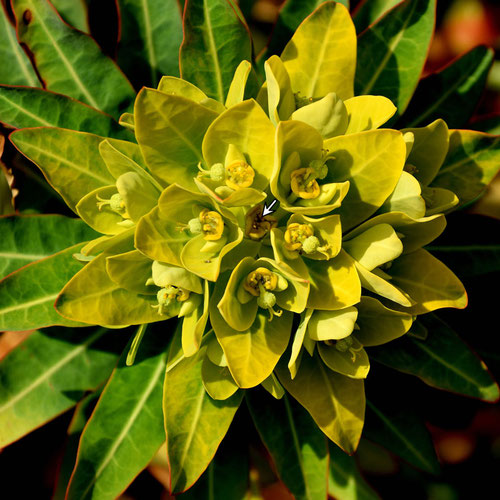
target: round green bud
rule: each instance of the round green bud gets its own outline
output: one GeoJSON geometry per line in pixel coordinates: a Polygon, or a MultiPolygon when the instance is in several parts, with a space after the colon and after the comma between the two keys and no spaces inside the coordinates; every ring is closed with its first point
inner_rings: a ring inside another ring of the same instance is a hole
{"type": "Polygon", "coordinates": [[[215,163],[210,169],[210,176],[211,180],[218,182],[224,181],[225,177],[225,168],[223,164],[221,163],[215,163]]]}
{"type": "Polygon", "coordinates": [[[258,306],[262,308],[267,309],[272,308],[276,303],[276,297],[273,293],[266,291],[265,292],[261,292],[258,298],[257,299],[258,306]]]}
{"type": "Polygon", "coordinates": [[[109,201],[109,203],[111,210],[116,211],[122,211],[124,207],[123,206],[123,200],[120,194],[116,193],[116,194],[112,195],[109,201]]]}
{"type": "Polygon", "coordinates": [[[170,302],[169,295],[169,290],[166,288],[161,288],[157,293],[157,300],[159,305],[166,305],[170,302]]]}
{"type": "Polygon", "coordinates": [[[336,342],[335,347],[338,351],[343,352],[347,352],[351,347],[353,343],[351,336],[348,336],[347,338],[341,339],[336,342]]]}
{"type": "Polygon", "coordinates": [[[321,160],[314,160],[310,162],[309,166],[315,171],[316,177],[316,178],[321,180],[325,178],[328,174],[328,168],[326,164],[321,160]]]}
{"type": "Polygon", "coordinates": [[[202,224],[199,218],[194,218],[188,221],[188,228],[191,233],[196,234],[200,234],[202,231],[202,224]]]}
{"type": "Polygon", "coordinates": [[[315,236],[310,236],[306,238],[302,244],[302,250],[307,254],[314,253],[320,245],[319,239],[315,236]]]}

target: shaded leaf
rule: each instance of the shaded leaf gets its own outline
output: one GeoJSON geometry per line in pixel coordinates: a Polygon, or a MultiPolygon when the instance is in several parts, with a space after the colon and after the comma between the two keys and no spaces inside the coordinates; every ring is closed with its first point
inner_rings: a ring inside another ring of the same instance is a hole
{"type": "Polygon", "coordinates": [[[0,121],[6,125],[14,128],[43,127],[58,127],[97,134],[102,136],[134,140],[133,135],[121,126],[108,115],[65,95],[58,94],[40,89],[35,89],[23,87],[16,87],[0,86],[0,121]]]}
{"type": "Polygon", "coordinates": [[[29,58],[18,42],[15,28],[11,25],[2,3],[0,6],[0,61],[4,61],[0,66],[0,83],[11,85],[24,85],[36,87],[41,86],[35,71],[31,63],[29,58]],[[4,63],[8,60],[8,64],[4,63]]]}
{"type": "Polygon", "coordinates": [[[175,0],[144,0],[140,2],[133,0],[118,0],[120,12],[121,26],[121,34],[118,52],[118,63],[137,88],[144,86],[157,86],[163,75],[179,76],[179,50],[182,40],[182,23],[179,3],[175,0]]]}
{"type": "Polygon", "coordinates": [[[419,320],[428,331],[427,339],[421,340],[409,336],[396,340],[379,348],[369,348],[370,358],[397,370],[417,376],[430,386],[473,397],[488,401],[496,401],[500,395],[498,386],[490,376],[486,367],[448,325],[436,316],[432,314],[419,317],[419,320]]]}
{"type": "Polygon", "coordinates": [[[163,332],[155,332],[152,328],[145,333],[133,366],[126,366],[127,348],[124,352],[112,376],[105,387],[97,405],[81,436],[76,464],[74,469],[66,498],[82,500],[90,498],[114,500],[150,461],[165,440],[161,411],[162,389],[166,363],[167,349],[170,337],[163,332]]]}
{"type": "Polygon", "coordinates": [[[26,216],[21,216],[0,217],[0,234],[4,235],[0,242],[0,278],[4,277],[11,272],[25,265],[51,255],[79,242],[90,240],[100,236],[81,221],[58,215],[26,216]]]}
{"type": "Polygon", "coordinates": [[[375,403],[367,398],[367,409],[365,427],[363,436],[381,445],[413,465],[429,473],[438,474],[440,469],[431,438],[423,422],[413,411],[401,407],[396,400],[386,407],[379,401],[375,403]]]}
{"type": "Polygon", "coordinates": [[[355,85],[356,95],[368,94],[381,95],[389,98],[396,106],[400,115],[405,110],[416,87],[425,62],[435,23],[435,10],[436,0],[406,0],[388,12],[359,36],[358,43],[358,54],[355,85]]]}
{"type": "Polygon", "coordinates": [[[246,391],[246,400],[255,425],[276,466],[277,471],[280,477],[297,500],[308,499],[325,499],[327,491],[328,459],[327,443],[324,434],[319,430],[309,414],[299,405],[286,395],[279,401],[259,390],[246,391]]]}
{"type": "Polygon", "coordinates": [[[444,119],[450,128],[463,127],[472,114],[484,89],[487,76],[493,62],[494,54],[492,49],[484,46],[480,46],[473,49],[450,64],[440,71],[425,78],[420,82],[409,106],[401,120],[404,125],[410,127],[421,126],[439,118],[444,119]]]}
{"type": "Polygon", "coordinates": [[[19,40],[28,46],[36,61],[38,71],[48,89],[73,97],[110,114],[116,118],[127,109],[134,97],[133,88],[111,59],[104,55],[99,47],[91,37],[73,29],[64,23],[48,0],[13,0],[13,9],[17,20],[19,40]]]}
{"type": "Polygon", "coordinates": [[[450,144],[448,153],[440,170],[432,183],[432,187],[439,187],[451,190],[458,196],[460,201],[459,206],[474,200],[481,195],[500,169],[500,136],[493,136],[479,132],[467,130],[450,130],[450,144]]]}
{"type": "Polygon", "coordinates": [[[328,493],[335,498],[345,500],[379,500],[380,498],[365,481],[360,472],[356,463],[356,459],[348,455],[332,443],[329,443],[330,464],[329,473],[328,493]]]}
{"type": "Polygon", "coordinates": [[[67,319],[59,315],[54,307],[54,303],[59,293],[69,279],[81,269],[82,264],[73,258],[73,253],[78,253],[83,245],[78,244],[38,261],[33,262],[7,276],[0,283],[0,331],[10,330],[15,331],[21,331],[55,325],[72,326],[86,326],[67,319]]]}
{"type": "Polygon", "coordinates": [[[242,399],[243,393],[239,391],[228,399],[223,401],[214,400],[206,393],[201,376],[202,361],[206,353],[206,347],[202,347],[196,355],[180,360],[166,375],[165,380],[163,402],[165,425],[167,436],[167,449],[171,478],[171,492],[176,493],[184,491],[192,485],[209,465],[220,443],[225,435],[242,399]]]}
{"type": "Polygon", "coordinates": [[[353,14],[353,20],[358,34],[362,32],[376,21],[390,9],[396,6],[402,0],[364,0],[359,6],[353,14]]]}
{"type": "Polygon", "coordinates": [[[234,3],[227,0],[187,0],[184,15],[183,25],[184,37],[180,50],[180,70],[182,78],[195,84],[209,96],[223,103],[225,99],[235,71],[242,60],[252,61],[252,50],[248,27],[242,21],[238,8],[234,3]]]}
{"type": "Polygon", "coordinates": [[[20,438],[75,405],[84,395],[86,391],[94,389],[104,381],[111,372],[128,337],[125,332],[113,332],[103,328],[95,329],[71,329],[52,328],[35,332],[1,362],[1,375],[2,391],[0,395],[0,443],[2,447],[20,438]]]}
{"type": "Polygon", "coordinates": [[[493,115],[488,117],[482,118],[473,122],[470,126],[470,128],[487,133],[494,135],[500,135],[500,115],[493,115]]]}
{"type": "Polygon", "coordinates": [[[87,0],[51,0],[52,3],[65,22],[71,25],[81,31],[87,33],[89,32],[87,5],[87,0]]]}

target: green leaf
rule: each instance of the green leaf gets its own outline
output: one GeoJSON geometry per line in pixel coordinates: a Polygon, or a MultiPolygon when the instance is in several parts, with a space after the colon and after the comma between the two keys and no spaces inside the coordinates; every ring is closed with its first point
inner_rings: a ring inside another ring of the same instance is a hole
{"type": "Polygon", "coordinates": [[[467,130],[450,130],[450,144],[448,153],[440,170],[431,185],[433,187],[439,187],[451,190],[460,198],[459,206],[474,200],[484,192],[487,186],[499,171],[500,165],[500,136],[493,136],[479,132],[467,130]]]}
{"type": "Polygon", "coordinates": [[[364,433],[365,437],[383,446],[416,467],[432,474],[438,474],[440,470],[436,455],[431,438],[423,422],[413,411],[401,407],[401,403],[396,396],[389,406],[378,401],[374,403],[368,398],[367,403],[367,412],[364,433]]]}
{"type": "Polygon", "coordinates": [[[489,401],[497,401],[500,395],[498,386],[489,374],[485,365],[467,346],[445,322],[432,313],[418,318],[428,332],[426,340],[420,340],[410,336],[396,340],[379,348],[369,348],[370,358],[403,372],[417,376],[430,386],[441,389],[489,401]]]}
{"type": "Polygon", "coordinates": [[[2,3],[0,7],[0,60],[4,62],[0,66],[0,81],[2,84],[15,85],[23,85],[36,87],[41,86],[35,71],[26,53],[18,42],[15,28],[11,25],[2,3]]]}
{"type": "MultiPolygon", "coordinates": [[[[13,196],[12,195],[12,191],[6,176],[0,162],[0,216],[11,215],[15,213],[13,196]]],[[[1,139],[0,142],[4,142],[1,139]]]]}
{"type": "Polygon", "coordinates": [[[165,440],[161,409],[162,391],[166,363],[167,347],[170,337],[163,332],[154,331],[151,327],[145,334],[133,366],[126,366],[127,348],[124,352],[116,369],[104,389],[97,406],[84,430],[80,441],[78,455],[66,498],[82,500],[93,498],[114,500],[149,462],[165,440]]]}
{"type": "Polygon", "coordinates": [[[389,10],[396,6],[402,0],[370,0],[361,2],[361,3],[353,14],[353,20],[358,34],[362,33],[367,28],[376,21],[389,10]]]}
{"type": "Polygon", "coordinates": [[[328,458],[327,444],[324,434],[319,430],[309,414],[299,405],[286,395],[279,401],[259,390],[246,391],[246,400],[253,420],[262,440],[269,451],[274,462],[279,476],[297,500],[325,500],[327,492],[328,458]]]}
{"type": "Polygon", "coordinates": [[[73,329],[51,328],[33,333],[19,347],[15,349],[1,362],[2,384],[2,391],[0,395],[0,445],[3,447],[25,435],[75,405],[84,395],[86,391],[94,389],[107,379],[112,370],[128,336],[122,332],[115,333],[105,329],[73,329]]]}
{"type": "Polygon", "coordinates": [[[357,465],[355,457],[349,456],[339,448],[330,442],[329,445],[330,463],[328,489],[328,493],[335,498],[346,500],[380,500],[378,494],[372,490],[361,475],[357,465]]]}
{"type": "Polygon", "coordinates": [[[361,34],[358,40],[358,54],[355,87],[356,95],[370,94],[387,96],[396,106],[400,115],[405,110],[415,90],[426,59],[435,23],[435,12],[436,0],[405,0],[361,34]]]}
{"type": "Polygon", "coordinates": [[[317,354],[312,357],[304,353],[297,375],[292,381],[285,361],[278,365],[277,373],[280,381],[285,388],[311,415],[322,431],[333,441],[348,453],[353,453],[357,448],[363,426],[365,407],[364,381],[343,376],[332,371],[324,365],[317,354]]]}
{"type": "Polygon", "coordinates": [[[172,493],[180,493],[190,487],[208,466],[227,431],[242,400],[243,394],[241,390],[228,399],[221,401],[212,399],[206,392],[202,382],[201,373],[203,358],[206,354],[206,347],[202,346],[196,355],[183,359],[178,363],[166,374],[164,387],[163,404],[166,431],[167,435],[167,450],[170,467],[172,493]]]}
{"type": "Polygon", "coordinates": [[[470,126],[472,129],[488,133],[494,135],[500,135],[500,115],[493,115],[492,116],[483,118],[473,122],[470,126]]]}
{"type": "Polygon", "coordinates": [[[51,0],[54,6],[62,17],[64,21],[81,31],[87,33],[89,32],[87,5],[87,0],[51,0]]]}
{"type": "Polygon", "coordinates": [[[0,331],[22,331],[55,325],[70,326],[87,326],[60,316],[54,307],[55,300],[63,287],[81,268],[82,264],[73,258],[73,254],[79,252],[83,245],[78,244],[38,261],[33,262],[7,276],[0,283],[0,331]]]}
{"type": "Polygon", "coordinates": [[[127,109],[134,98],[133,88],[112,60],[103,54],[95,41],[87,35],[73,29],[64,23],[48,0],[15,0],[12,5],[17,21],[19,40],[27,45],[36,60],[38,72],[45,83],[47,89],[73,97],[110,114],[116,118],[127,109]]]}
{"type": "Polygon", "coordinates": [[[27,157],[38,166],[51,186],[60,194],[71,209],[76,212],[76,205],[82,197],[97,188],[114,184],[115,180],[108,171],[99,153],[99,145],[104,138],[96,135],[57,128],[36,128],[32,129],[24,129],[13,132],[10,137],[11,142],[27,157]]]}
{"type": "MultiPolygon", "coordinates": [[[[275,25],[269,42],[263,57],[260,60],[266,59],[274,54],[279,55],[304,19],[322,4],[324,0],[287,0],[282,6],[279,11],[279,15],[275,25]]],[[[341,0],[336,3],[340,3],[349,8],[349,0],[341,0]]]]}
{"type": "Polygon", "coordinates": [[[232,428],[222,442],[214,458],[207,469],[190,489],[176,498],[183,500],[219,499],[242,500],[247,500],[247,492],[249,472],[249,461],[246,447],[242,446],[241,434],[236,434],[237,428],[232,428]]]}
{"type": "Polygon", "coordinates": [[[343,101],[354,96],[353,88],[356,53],[356,36],[354,26],[348,11],[343,5],[333,2],[325,2],[308,17],[299,27],[283,51],[281,58],[289,74],[293,92],[300,92],[300,96],[306,98],[321,98],[330,92],[335,92],[343,101]]]}
{"type": "Polygon", "coordinates": [[[460,277],[468,277],[479,276],[500,271],[500,245],[468,245],[438,246],[433,245],[425,248],[451,268],[457,271],[460,277]]]}
{"type": "Polygon", "coordinates": [[[409,106],[402,118],[403,125],[411,127],[420,126],[439,118],[444,119],[450,128],[459,128],[464,126],[474,111],[484,89],[485,83],[494,58],[494,53],[492,49],[484,46],[480,46],[473,49],[440,71],[428,76],[420,82],[409,106]]]}
{"type": "Polygon", "coordinates": [[[227,0],[187,0],[183,20],[184,37],[180,50],[180,63],[181,77],[195,84],[210,97],[224,104],[235,70],[242,60],[252,61],[252,47],[248,27],[243,22],[238,8],[234,3],[227,0]]]}
{"type": "Polygon", "coordinates": [[[187,188],[195,189],[194,178],[198,172],[197,164],[203,160],[201,149],[203,138],[208,127],[219,114],[184,97],[166,94],[156,90],[146,88],[141,90],[136,101],[135,114],[136,136],[148,166],[153,174],[170,184],[177,183],[187,188]]]}
{"type": "Polygon", "coordinates": [[[0,86],[0,121],[10,127],[18,128],[39,127],[58,127],[85,132],[94,133],[100,136],[134,140],[132,134],[121,126],[108,115],[67,96],[39,89],[20,87],[0,86]]]}
{"type": "Polygon", "coordinates": [[[178,2],[174,0],[143,0],[139,2],[135,0],[118,0],[121,23],[121,34],[118,52],[118,63],[138,89],[143,86],[157,86],[162,75],[179,76],[179,50],[182,40],[182,26],[181,13],[178,2]]]}
{"type": "Polygon", "coordinates": [[[0,218],[0,232],[3,236],[0,242],[0,278],[4,277],[13,271],[27,264],[49,256],[79,242],[90,240],[100,236],[80,220],[57,215],[26,216],[20,215],[0,218]]]}

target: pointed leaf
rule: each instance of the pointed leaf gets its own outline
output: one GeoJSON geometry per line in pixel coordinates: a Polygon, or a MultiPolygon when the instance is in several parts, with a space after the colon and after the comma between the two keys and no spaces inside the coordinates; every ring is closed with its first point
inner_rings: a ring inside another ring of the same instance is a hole
{"type": "Polygon", "coordinates": [[[127,348],[124,352],[116,369],[107,384],[91,417],[84,430],[80,442],[77,460],[69,486],[66,498],[82,500],[96,498],[114,500],[121,493],[142,469],[146,467],[165,439],[161,411],[162,389],[166,364],[167,348],[170,337],[163,332],[156,332],[151,328],[146,332],[133,366],[126,366],[127,348]]]}
{"type": "Polygon", "coordinates": [[[21,87],[0,86],[0,121],[6,125],[15,128],[42,127],[58,127],[97,134],[106,137],[112,137],[133,140],[133,135],[122,127],[108,115],[65,95],[55,93],[40,89],[21,87]]]}
{"type": "Polygon", "coordinates": [[[459,197],[460,202],[459,206],[474,200],[483,193],[487,186],[499,171],[500,165],[500,136],[493,136],[479,132],[464,130],[450,130],[450,144],[447,156],[440,170],[432,183],[432,187],[439,187],[451,190],[459,197]]]}
{"type": "Polygon", "coordinates": [[[370,348],[369,355],[373,359],[397,370],[417,376],[430,386],[473,397],[488,401],[497,401],[500,395],[498,386],[489,374],[485,365],[467,346],[445,322],[435,315],[431,314],[419,317],[419,321],[426,327],[428,334],[426,340],[420,340],[410,336],[395,341],[378,348],[370,348]]]}
{"type": "Polygon", "coordinates": [[[380,498],[365,481],[358,468],[355,458],[348,455],[332,443],[329,443],[330,465],[330,469],[328,491],[329,495],[342,500],[380,500],[380,498]]]}
{"type": "Polygon", "coordinates": [[[120,17],[121,21],[121,34],[118,52],[118,63],[134,84],[139,88],[143,86],[157,86],[163,75],[179,76],[179,50],[182,40],[182,22],[180,9],[177,0],[144,0],[140,2],[133,0],[119,0],[120,17]]]}
{"type": "MultiPolygon", "coordinates": [[[[272,32],[271,38],[265,52],[265,56],[278,55],[282,52],[286,44],[292,37],[295,32],[304,19],[308,16],[318,7],[323,3],[323,0],[287,0],[280,9],[278,18],[272,32]]],[[[349,0],[340,0],[339,2],[349,9],[349,0]]]]}
{"type": "Polygon", "coordinates": [[[0,278],[4,277],[13,271],[25,265],[51,255],[79,242],[90,240],[100,236],[81,221],[58,215],[26,216],[18,215],[0,218],[0,234],[4,235],[0,242],[0,278]]]}
{"type": "Polygon", "coordinates": [[[227,431],[241,402],[243,394],[241,390],[228,399],[221,401],[214,400],[206,392],[201,379],[201,373],[203,358],[206,353],[206,348],[202,347],[196,355],[182,360],[177,364],[166,374],[164,387],[163,402],[165,425],[167,436],[167,451],[170,468],[171,480],[171,491],[178,494],[190,487],[208,466],[227,431]]]}
{"type": "Polygon", "coordinates": [[[322,500],[326,498],[328,462],[327,444],[324,434],[319,430],[309,414],[298,404],[286,394],[281,400],[277,400],[267,395],[262,391],[252,390],[246,392],[246,400],[254,423],[275,464],[279,476],[297,500],[322,500]]]}
{"type": "Polygon", "coordinates": [[[0,446],[4,447],[40,426],[75,405],[84,395],[86,391],[94,389],[107,379],[113,368],[127,338],[124,332],[114,332],[104,329],[71,329],[52,328],[41,331],[36,331],[16,349],[11,352],[1,363],[2,379],[2,391],[0,395],[0,446]]]}
{"type": "Polygon", "coordinates": [[[431,438],[422,420],[410,409],[401,408],[401,404],[392,403],[388,406],[378,402],[374,403],[367,399],[367,412],[365,425],[364,436],[386,448],[418,468],[433,474],[439,474],[439,466],[431,438]]]}
{"type": "Polygon", "coordinates": [[[450,128],[458,128],[464,126],[474,111],[485,86],[486,79],[492,64],[494,56],[493,50],[484,46],[480,46],[473,49],[440,71],[425,78],[419,84],[412,100],[402,119],[403,124],[410,127],[423,125],[438,118],[444,119],[450,128]]]}
{"type": "Polygon", "coordinates": [[[97,188],[114,184],[115,180],[108,171],[99,153],[99,145],[103,138],[97,135],[56,128],[47,128],[24,129],[11,133],[10,140],[20,151],[40,168],[49,183],[59,193],[73,211],[82,197],[97,188]]]}
{"type": "Polygon", "coordinates": [[[82,264],[73,258],[73,254],[79,252],[83,245],[79,244],[61,251],[49,257],[31,263],[9,275],[0,282],[0,331],[22,331],[55,325],[72,326],[87,326],[63,317],[59,315],[54,307],[54,303],[59,293],[69,279],[81,269],[82,264]]]}
{"type": "Polygon", "coordinates": [[[73,29],[64,23],[48,0],[13,0],[13,9],[17,20],[19,40],[26,44],[33,54],[37,64],[37,69],[47,88],[78,99],[96,108],[109,113],[116,118],[129,106],[134,97],[133,88],[111,59],[103,54],[97,44],[91,37],[73,29]]]}
{"type": "Polygon", "coordinates": [[[322,431],[333,441],[348,453],[353,453],[357,447],[363,426],[365,406],[364,381],[349,378],[332,371],[323,364],[316,352],[314,357],[304,354],[296,377],[292,380],[285,362],[280,363],[277,371],[280,381],[288,392],[306,408],[322,431]]]}
{"type": "Polygon", "coordinates": [[[184,37],[180,50],[180,65],[182,78],[195,84],[210,97],[224,104],[235,70],[242,60],[252,60],[252,50],[248,27],[242,21],[241,14],[234,3],[227,0],[186,0],[183,25],[184,37]]]}
{"type": "Polygon", "coordinates": [[[374,24],[361,34],[358,41],[358,53],[355,88],[357,95],[371,94],[376,95],[382,95],[390,99],[396,106],[400,115],[405,110],[415,90],[426,59],[435,23],[435,16],[436,0],[406,0],[388,12],[374,24]]]}
{"type": "Polygon", "coordinates": [[[35,71],[28,56],[18,42],[15,28],[11,25],[3,4],[0,7],[0,60],[4,62],[0,67],[0,83],[10,85],[23,85],[35,87],[41,86],[35,71]],[[7,65],[5,61],[9,61],[7,65]]]}
{"type": "Polygon", "coordinates": [[[402,0],[363,0],[352,16],[358,34],[362,33],[367,28],[376,21],[389,10],[397,5],[402,0]]]}
{"type": "Polygon", "coordinates": [[[299,27],[292,38],[283,51],[281,58],[290,76],[293,93],[300,92],[300,96],[306,98],[321,98],[330,92],[335,92],[343,101],[354,96],[353,87],[356,53],[356,39],[354,26],[348,11],[342,4],[333,2],[325,2],[312,13],[299,27]]]}

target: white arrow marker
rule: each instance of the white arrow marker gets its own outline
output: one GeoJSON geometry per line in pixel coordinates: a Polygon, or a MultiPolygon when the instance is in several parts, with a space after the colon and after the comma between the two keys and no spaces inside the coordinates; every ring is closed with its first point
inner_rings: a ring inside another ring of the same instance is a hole
{"type": "Polygon", "coordinates": [[[275,198],[268,207],[266,203],[265,203],[262,215],[264,217],[274,212],[275,211],[271,208],[276,204],[277,200],[275,198]]]}

